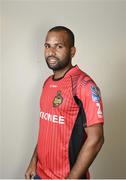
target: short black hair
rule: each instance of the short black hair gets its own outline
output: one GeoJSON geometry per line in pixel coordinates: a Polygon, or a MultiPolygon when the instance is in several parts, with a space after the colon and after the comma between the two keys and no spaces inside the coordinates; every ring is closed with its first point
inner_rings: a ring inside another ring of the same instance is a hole
{"type": "Polygon", "coordinates": [[[47,32],[55,31],[59,32],[57,31],[65,31],[68,35],[68,37],[70,41],[70,46],[73,47],[75,43],[75,39],[74,34],[71,30],[64,26],[56,26],[52,28],[47,32]]]}

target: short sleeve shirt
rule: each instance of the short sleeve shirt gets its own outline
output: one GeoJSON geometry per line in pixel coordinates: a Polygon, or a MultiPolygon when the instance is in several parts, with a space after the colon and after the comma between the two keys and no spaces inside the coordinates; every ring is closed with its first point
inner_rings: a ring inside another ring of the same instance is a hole
{"type": "MultiPolygon", "coordinates": [[[[51,75],[45,82],[42,91],[40,99],[40,122],[38,139],[37,148],[38,158],[37,169],[37,173],[41,178],[56,179],[63,179],[67,177],[76,160],[81,148],[84,144],[87,138],[85,128],[96,124],[104,122],[103,113],[102,101],[99,89],[94,81],[87,74],[80,70],[77,65],[72,68],[61,78],[56,80],[51,75]]],[[[81,178],[88,178],[88,172],[81,178]]]]}

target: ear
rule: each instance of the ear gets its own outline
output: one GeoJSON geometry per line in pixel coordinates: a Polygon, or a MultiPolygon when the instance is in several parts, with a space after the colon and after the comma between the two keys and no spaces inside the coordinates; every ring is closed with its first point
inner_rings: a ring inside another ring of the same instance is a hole
{"type": "Polygon", "coordinates": [[[71,50],[71,58],[73,58],[76,52],[76,48],[74,47],[72,47],[71,50]]]}

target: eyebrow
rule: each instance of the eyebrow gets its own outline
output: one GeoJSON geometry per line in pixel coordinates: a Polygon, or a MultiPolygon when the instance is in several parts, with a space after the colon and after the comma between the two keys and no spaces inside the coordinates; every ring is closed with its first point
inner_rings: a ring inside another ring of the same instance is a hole
{"type": "MultiPolygon", "coordinates": [[[[65,45],[62,43],[54,43],[55,46],[60,45],[65,45]]],[[[49,43],[44,43],[44,45],[52,45],[49,43]]]]}

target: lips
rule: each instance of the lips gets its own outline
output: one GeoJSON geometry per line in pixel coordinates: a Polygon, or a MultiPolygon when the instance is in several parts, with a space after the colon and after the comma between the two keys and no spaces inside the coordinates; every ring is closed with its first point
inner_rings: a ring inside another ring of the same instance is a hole
{"type": "Polygon", "coordinates": [[[57,62],[57,58],[53,57],[48,57],[47,60],[49,64],[55,64],[57,62]]]}

